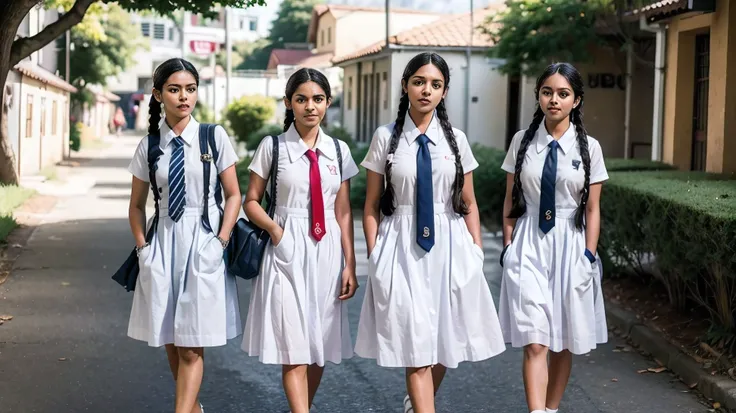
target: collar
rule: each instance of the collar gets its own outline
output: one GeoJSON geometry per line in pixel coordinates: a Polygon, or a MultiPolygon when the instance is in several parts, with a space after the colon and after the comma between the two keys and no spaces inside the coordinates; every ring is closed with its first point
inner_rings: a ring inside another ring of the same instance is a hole
{"type": "MultiPolygon", "coordinates": [[[[185,128],[180,135],[188,146],[191,146],[194,138],[198,135],[199,127],[199,123],[190,114],[190,120],[185,128]]],[[[160,125],[161,147],[162,149],[169,145],[172,140],[178,136],[171,129],[163,118],[160,125]]]]}
{"type": "MultiPolygon", "coordinates": [[[[290,162],[293,163],[299,159],[310,149],[304,142],[296,129],[295,124],[293,123],[285,133],[285,142],[290,162]]],[[[334,160],[336,156],[336,151],[334,143],[331,137],[325,134],[320,126],[317,141],[315,148],[319,153],[330,160],[334,160]]]]}
{"type": "MultiPolygon", "coordinates": [[[[576,132],[574,124],[570,123],[568,130],[562,135],[558,141],[560,147],[564,154],[568,153],[576,142],[576,132]]],[[[538,153],[542,152],[547,148],[549,143],[555,139],[546,131],[544,119],[539,127],[535,136],[536,142],[536,148],[538,153]]]]}
{"type": "MultiPolygon", "coordinates": [[[[407,111],[403,128],[403,134],[409,145],[413,144],[421,134],[421,132],[415,124],[407,111]]],[[[434,145],[436,145],[444,135],[441,128],[435,111],[425,133],[425,134],[434,145]]]]}

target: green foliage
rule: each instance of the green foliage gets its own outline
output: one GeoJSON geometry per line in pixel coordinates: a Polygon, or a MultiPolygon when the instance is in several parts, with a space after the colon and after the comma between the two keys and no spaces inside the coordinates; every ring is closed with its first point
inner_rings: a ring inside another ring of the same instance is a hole
{"type": "Polygon", "coordinates": [[[356,148],[356,144],[348,130],[343,127],[337,126],[333,126],[325,128],[325,133],[331,137],[336,138],[345,142],[352,151],[356,148]]]}
{"type": "Polygon", "coordinates": [[[605,163],[606,167],[609,172],[618,171],[635,171],[658,170],[674,170],[675,167],[667,163],[641,159],[606,158],[605,163]]]}
{"type": "Polygon", "coordinates": [[[670,304],[682,311],[693,303],[709,311],[716,332],[726,329],[735,335],[734,320],[736,306],[736,245],[733,241],[736,237],[736,181],[722,175],[677,171],[640,171],[636,172],[612,172],[610,180],[604,187],[601,205],[602,227],[600,249],[608,257],[607,274],[630,272],[656,280],[664,285],[668,292],[670,304]]]}
{"type": "Polygon", "coordinates": [[[119,5],[128,10],[149,10],[154,11],[162,15],[170,15],[180,9],[184,9],[191,12],[202,14],[207,17],[211,17],[216,16],[217,12],[212,10],[216,6],[230,6],[236,8],[245,8],[259,5],[262,6],[266,5],[266,0],[221,0],[216,3],[208,0],[151,0],[143,2],[139,0],[116,0],[119,5]]]}
{"type": "Polygon", "coordinates": [[[511,74],[520,73],[536,77],[552,61],[565,61],[578,63],[590,61],[589,49],[591,45],[602,44],[603,38],[597,34],[595,24],[599,19],[615,14],[615,0],[592,0],[588,1],[570,0],[506,0],[506,8],[489,17],[484,24],[483,31],[494,40],[495,45],[490,52],[491,56],[507,60],[498,69],[504,73],[511,74]]]}
{"type": "Polygon", "coordinates": [[[12,215],[13,210],[19,206],[34,193],[32,190],[16,186],[6,186],[0,185],[0,243],[4,242],[7,236],[17,225],[12,215]]]}
{"type": "Polygon", "coordinates": [[[81,137],[82,129],[84,125],[80,122],[69,122],[70,128],[70,136],[69,141],[70,149],[76,152],[80,150],[81,146],[81,137]]]}
{"type": "Polygon", "coordinates": [[[194,111],[193,109],[192,115],[198,122],[203,123],[215,123],[214,113],[211,107],[200,102],[195,105],[194,111]]]}
{"type": "Polygon", "coordinates": [[[502,150],[477,144],[473,144],[473,153],[480,166],[473,173],[475,194],[482,224],[490,229],[499,230],[502,225],[503,206],[506,186],[506,173],[501,168],[506,152],[502,150]]]}
{"type": "Polygon", "coordinates": [[[255,150],[263,139],[268,136],[275,135],[277,136],[283,133],[283,126],[277,125],[279,124],[270,123],[264,125],[256,131],[250,134],[247,139],[246,144],[246,149],[251,150],[255,150]]]}
{"type": "Polygon", "coordinates": [[[225,117],[227,121],[227,125],[238,141],[245,142],[246,144],[251,134],[257,131],[267,123],[274,115],[276,107],[276,103],[273,99],[263,96],[244,96],[229,105],[226,110],[225,117]]]}
{"type": "MultiPolygon", "coordinates": [[[[365,202],[367,172],[365,168],[359,166],[359,174],[350,180],[351,188],[350,199],[352,208],[356,211],[363,211],[365,202]]],[[[355,162],[359,164],[364,160],[369,148],[368,146],[363,146],[355,149],[351,149],[351,154],[355,162]]]]}
{"type": "Polygon", "coordinates": [[[252,160],[252,157],[245,157],[236,164],[236,172],[240,189],[241,195],[245,195],[249,184],[250,172],[248,168],[252,160]]]}

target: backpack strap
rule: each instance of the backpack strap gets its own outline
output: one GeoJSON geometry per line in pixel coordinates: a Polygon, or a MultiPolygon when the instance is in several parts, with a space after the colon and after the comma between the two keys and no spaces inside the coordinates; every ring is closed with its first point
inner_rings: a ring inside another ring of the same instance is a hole
{"type": "MultiPolygon", "coordinates": [[[[210,129],[212,133],[208,133],[207,139],[209,144],[210,149],[212,152],[215,168],[217,168],[217,163],[219,159],[219,151],[216,144],[215,136],[216,124],[210,129]]],[[[222,216],[224,214],[223,195],[222,190],[221,180],[219,178],[219,171],[218,169],[217,180],[216,178],[214,197],[219,210],[222,216]]]]}
{"type": "Polygon", "coordinates": [[[148,136],[148,143],[147,158],[149,173],[149,180],[155,203],[155,213],[153,222],[146,235],[146,241],[151,242],[156,228],[157,228],[159,217],[159,202],[161,198],[158,186],[156,181],[156,177],[155,173],[157,169],[157,162],[163,152],[160,146],[160,135],[158,134],[148,136]]]}
{"type": "Polygon", "coordinates": [[[336,153],[339,167],[340,175],[341,180],[342,178],[343,166],[343,162],[341,148],[339,142],[339,140],[333,137],[334,144],[336,149],[336,153]]]}
{"type": "MultiPolygon", "coordinates": [[[[217,125],[209,124],[200,124],[199,131],[199,143],[201,155],[200,158],[203,165],[203,203],[202,224],[207,231],[213,232],[209,218],[209,212],[208,208],[209,204],[209,186],[211,165],[213,161],[213,156],[209,154],[209,135],[211,134],[214,141],[214,130],[217,125]]],[[[215,189],[219,188],[217,185],[215,189]]]]}
{"type": "Polygon", "coordinates": [[[270,218],[273,218],[276,206],[276,195],[278,175],[279,147],[279,137],[273,134],[271,137],[273,145],[272,153],[271,168],[269,175],[270,184],[268,203],[266,210],[270,218]]]}

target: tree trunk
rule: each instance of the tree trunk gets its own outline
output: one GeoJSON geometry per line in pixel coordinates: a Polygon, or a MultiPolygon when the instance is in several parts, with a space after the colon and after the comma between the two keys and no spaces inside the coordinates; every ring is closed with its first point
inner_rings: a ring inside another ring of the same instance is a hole
{"type": "Polygon", "coordinates": [[[11,66],[10,56],[13,43],[19,26],[23,19],[35,2],[26,0],[7,0],[0,3],[0,83],[2,87],[0,91],[0,184],[18,184],[15,155],[9,141],[8,130],[8,110],[5,93],[5,85],[11,66]]]}

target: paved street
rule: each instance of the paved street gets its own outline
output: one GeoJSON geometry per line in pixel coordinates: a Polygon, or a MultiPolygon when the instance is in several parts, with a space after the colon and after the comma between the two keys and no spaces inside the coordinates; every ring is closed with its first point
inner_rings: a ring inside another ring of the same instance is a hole
{"type": "MultiPolygon", "coordinates": [[[[35,232],[7,282],[0,287],[0,314],[13,314],[14,318],[0,327],[0,412],[5,413],[123,413],[172,412],[174,389],[163,349],[150,348],[125,336],[132,297],[109,278],[133,246],[127,219],[130,176],[125,169],[138,140],[127,137],[115,141],[111,147],[90,155],[89,162],[74,171],[76,182],[93,182],[92,189],[61,198],[55,209],[35,232]]],[[[633,352],[613,351],[622,341],[612,337],[611,342],[587,356],[576,357],[573,375],[560,413],[682,413],[708,411],[686,387],[667,373],[638,375],[637,370],[653,367],[653,363],[633,352]]],[[[288,408],[281,389],[279,366],[263,366],[240,350],[240,337],[224,347],[206,351],[206,373],[201,395],[207,413],[285,412],[288,408]]],[[[509,349],[502,355],[482,363],[464,364],[449,374],[438,397],[438,413],[493,412],[526,413],[520,367],[521,355],[518,349],[509,349]]],[[[364,412],[402,413],[404,386],[403,369],[380,369],[373,361],[356,358],[337,366],[329,365],[315,403],[320,413],[364,412]]],[[[488,236],[485,241],[487,278],[497,300],[500,285],[499,240],[488,236]]],[[[361,283],[366,284],[365,246],[359,229],[356,241],[361,283]]],[[[364,289],[349,303],[351,327],[355,335],[364,289]]],[[[245,321],[250,283],[240,282],[241,311],[245,321]]]]}

